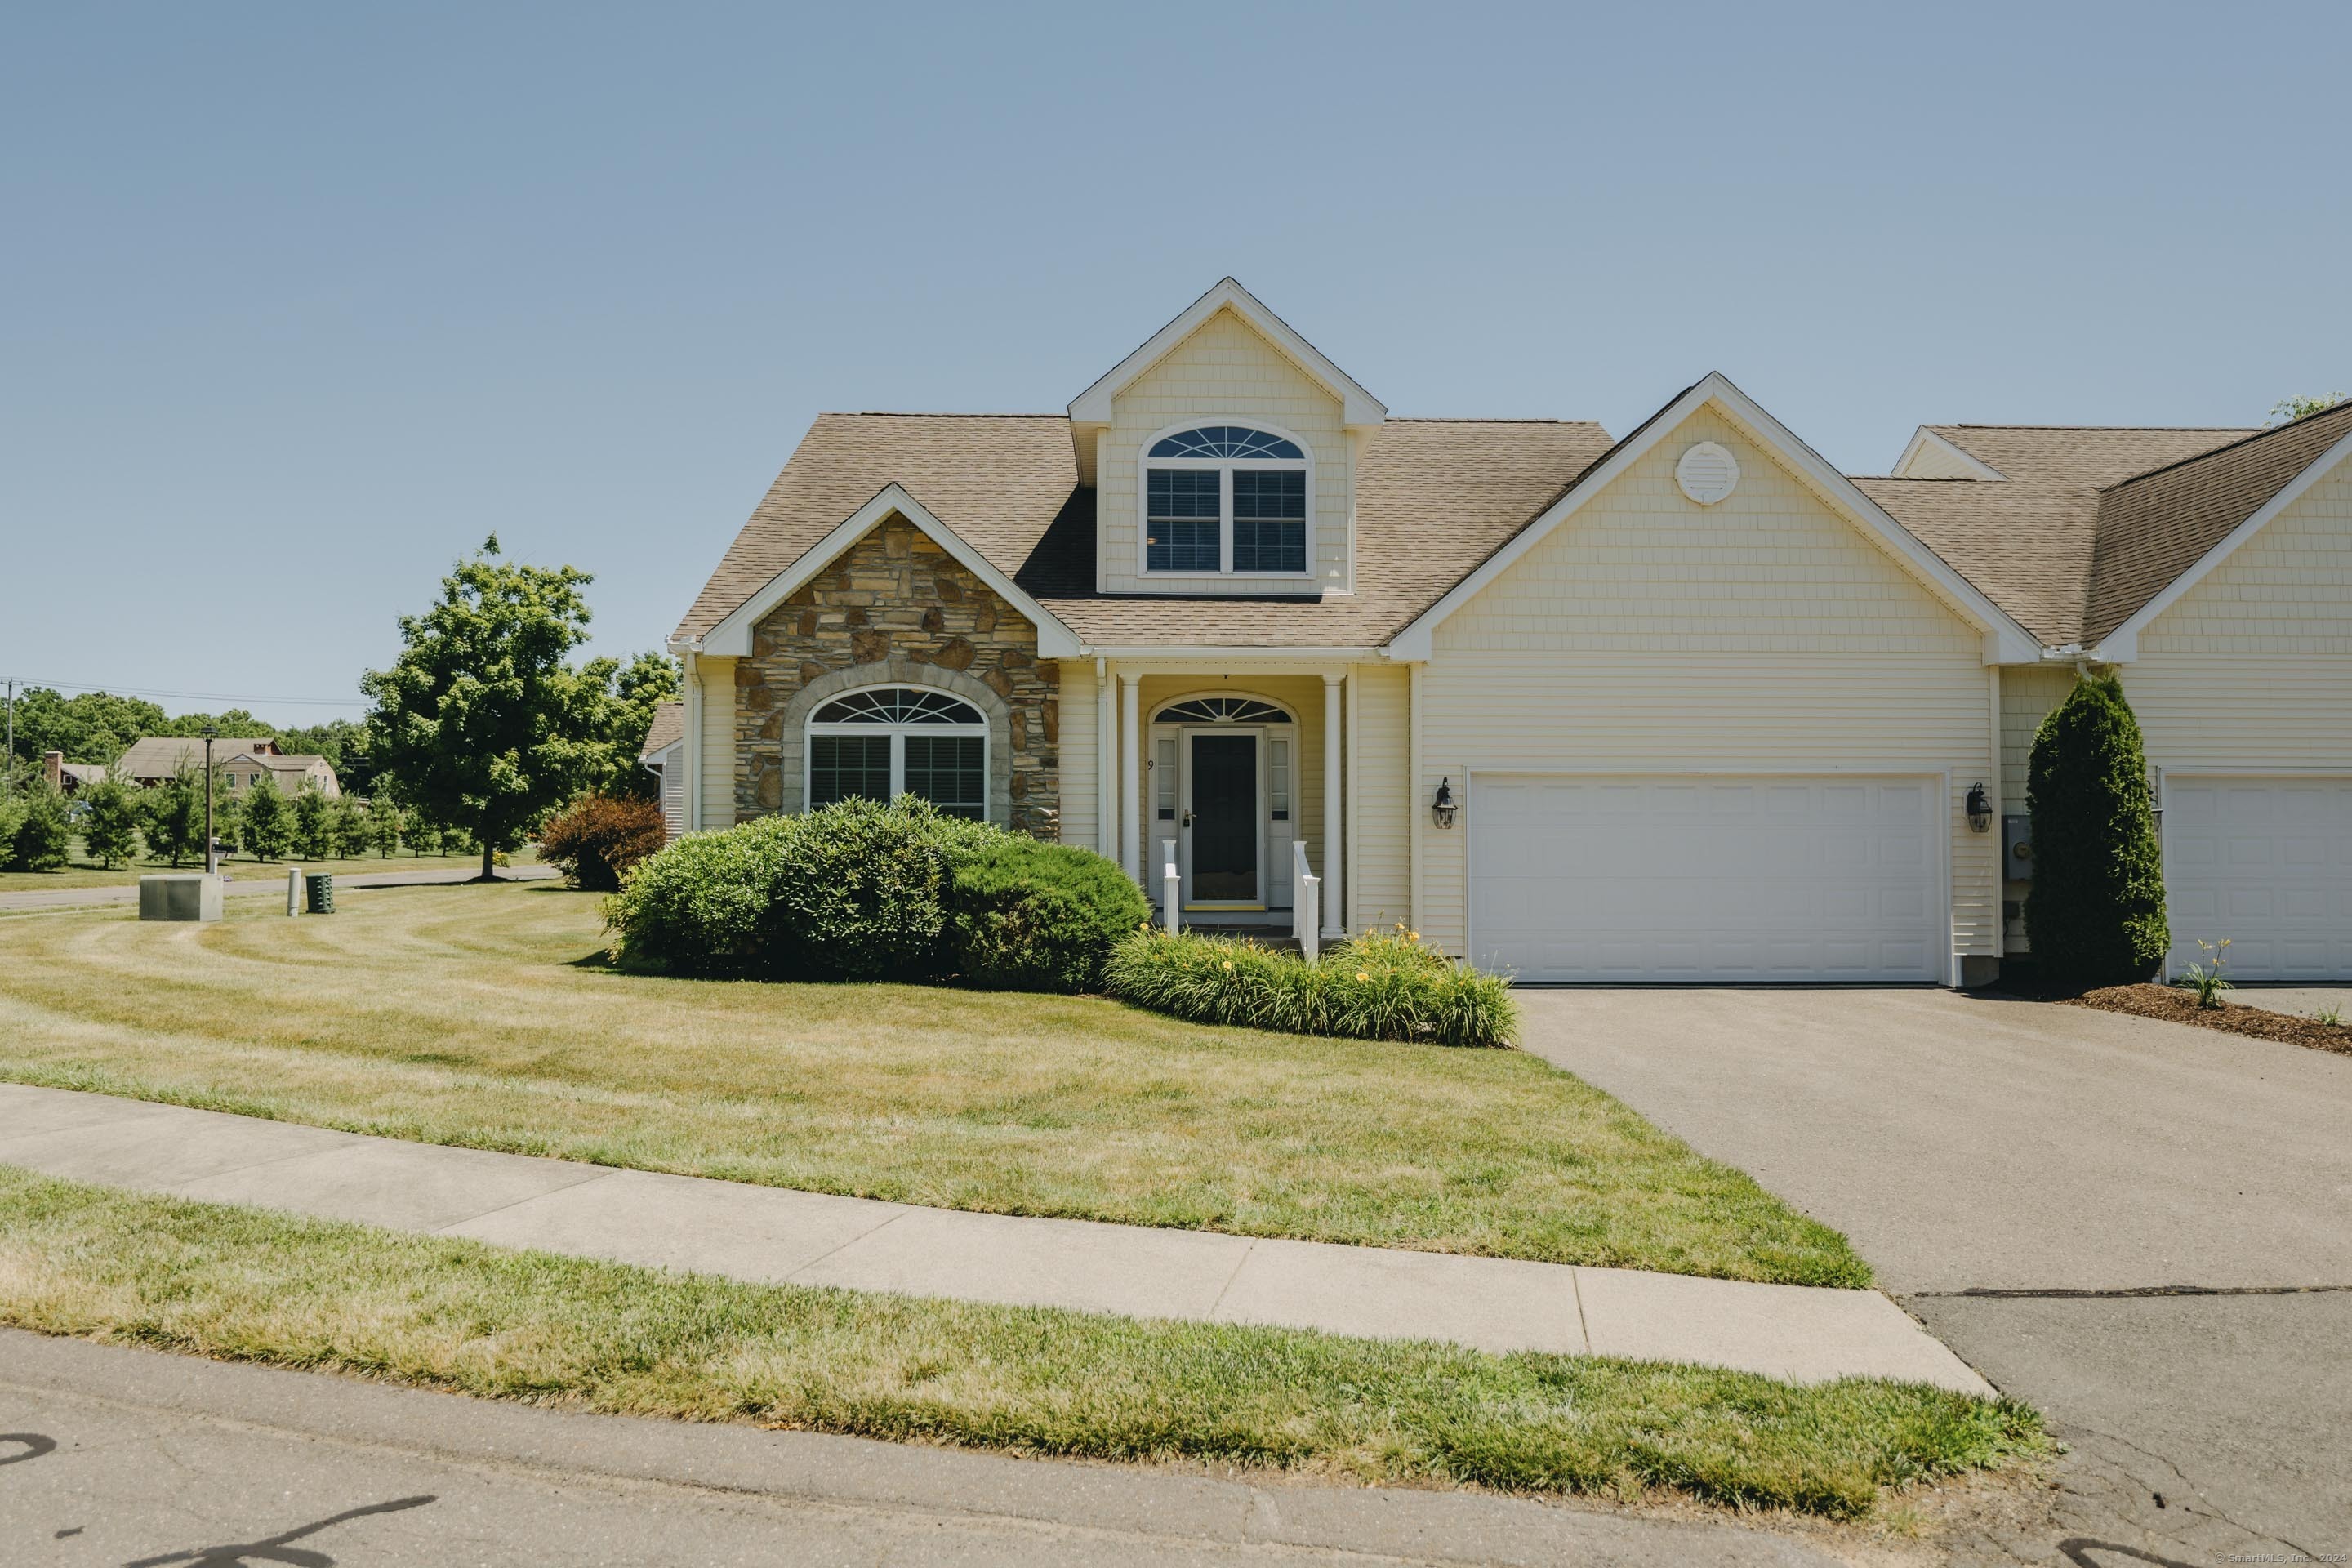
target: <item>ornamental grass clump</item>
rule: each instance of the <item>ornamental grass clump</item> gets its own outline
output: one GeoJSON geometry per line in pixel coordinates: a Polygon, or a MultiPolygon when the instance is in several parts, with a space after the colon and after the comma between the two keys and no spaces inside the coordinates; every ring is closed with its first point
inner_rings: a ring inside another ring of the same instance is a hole
{"type": "Polygon", "coordinates": [[[1470,1047],[1505,1047],[1515,1037],[1518,1021],[1507,982],[1433,951],[1401,924],[1390,932],[1370,931],[1328,950],[1317,963],[1249,941],[1140,928],[1118,942],[1104,969],[1108,994],[1134,1005],[1192,1021],[1249,1026],[1276,1032],[1470,1047]]]}

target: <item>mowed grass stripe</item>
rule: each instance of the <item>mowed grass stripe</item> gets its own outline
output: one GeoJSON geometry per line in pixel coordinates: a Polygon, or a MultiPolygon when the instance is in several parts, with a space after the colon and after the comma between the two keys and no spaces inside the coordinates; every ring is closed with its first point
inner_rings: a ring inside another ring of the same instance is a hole
{"type": "Polygon", "coordinates": [[[1717,1503],[1852,1517],[1870,1510],[1883,1488],[2014,1462],[2049,1448],[2031,1410],[1919,1385],[1858,1380],[1801,1387],[1736,1372],[1580,1357],[1487,1354],[1450,1346],[952,1302],[823,1289],[758,1286],[64,1183],[0,1165],[0,1321],[21,1328],[594,1411],[733,1422],[1115,1460],[1207,1460],[1380,1482],[1437,1481],[1532,1492],[1670,1493],[1717,1503]]]}
{"type": "Polygon", "coordinates": [[[215,926],[142,924],[122,910],[59,911],[0,920],[0,1076],[411,1139],[932,1205],[1821,1285],[1865,1286],[1869,1271],[1839,1234],[1794,1212],[1738,1170],[1704,1159],[1604,1094],[1524,1053],[1299,1037],[1174,1021],[1103,1000],[900,985],[814,985],[677,980],[618,973],[597,963],[604,939],[597,899],[545,886],[394,888],[355,894],[334,917],[291,920],[244,904],[215,926]]]}

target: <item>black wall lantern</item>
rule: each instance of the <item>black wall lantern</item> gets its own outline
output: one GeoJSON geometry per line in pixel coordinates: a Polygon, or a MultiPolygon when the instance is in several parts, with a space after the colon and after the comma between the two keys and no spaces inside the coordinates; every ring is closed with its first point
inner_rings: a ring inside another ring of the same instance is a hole
{"type": "Polygon", "coordinates": [[[1433,802],[1433,816],[1436,827],[1446,830],[1453,826],[1458,808],[1450,788],[1450,778],[1442,780],[1433,802]]]}
{"type": "Polygon", "coordinates": [[[1990,799],[1981,782],[1971,785],[1966,797],[1966,814],[1972,831],[1984,834],[1990,830],[1993,816],[1990,799]]]}

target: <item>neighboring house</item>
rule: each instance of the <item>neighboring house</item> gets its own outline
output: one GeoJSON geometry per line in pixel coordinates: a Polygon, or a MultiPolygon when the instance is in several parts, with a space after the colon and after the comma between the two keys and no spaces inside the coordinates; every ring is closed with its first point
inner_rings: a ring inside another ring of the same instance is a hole
{"type": "Polygon", "coordinates": [[[687,666],[682,767],[688,829],[896,791],[1117,858],[1157,900],[1171,845],[1190,924],[1288,921],[1299,865],[1319,877],[1325,932],[1402,921],[1444,949],[1536,981],[1983,981],[2021,944],[2000,818],[2020,811],[2032,731],[2081,668],[2116,669],[2140,714],[2158,782],[2176,937],[2229,936],[2241,974],[2352,978],[2352,407],[2266,432],[1923,427],[1891,479],[1843,477],[1722,375],[1707,375],[1619,441],[1588,422],[1391,418],[1381,402],[1228,279],[1053,416],[821,416],[735,541],[670,642],[687,666]]]}
{"type": "Polygon", "coordinates": [[[62,752],[52,750],[43,753],[42,762],[45,777],[51,787],[67,795],[76,795],[104,781],[110,772],[104,765],[67,763],[62,752]]]}
{"type": "MultiPolygon", "coordinates": [[[[278,791],[289,795],[313,784],[331,799],[341,796],[340,782],[331,763],[321,754],[282,754],[275,742],[262,739],[220,737],[212,742],[213,766],[234,799],[254,786],[265,773],[271,775],[278,791]]],[[[206,751],[202,738],[151,737],[134,742],[114,766],[117,773],[142,786],[166,782],[184,769],[201,773],[206,751]]]]}
{"type": "Polygon", "coordinates": [[[656,704],[641,752],[640,763],[661,780],[659,795],[667,837],[673,840],[687,831],[684,759],[685,706],[681,700],[656,704]]]}

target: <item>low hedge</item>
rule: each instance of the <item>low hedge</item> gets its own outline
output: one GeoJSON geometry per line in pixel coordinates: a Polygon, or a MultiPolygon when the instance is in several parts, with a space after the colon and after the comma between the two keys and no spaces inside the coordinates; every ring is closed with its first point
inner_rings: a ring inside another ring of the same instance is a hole
{"type": "Polygon", "coordinates": [[[1107,955],[1118,938],[1150,918],[1150,907],[1135,883],[1109,860],[1084,850],[1008,835],[984,847],[955,868],[950,892],[950,937],[955,969],[965,983],[993,989],[1073,992],[1098,989],[1107,955]]]}
{"type": "Polygon", "coordinates": [[[1115,945],[1105,966],[1105,988],[1120,1000],[1187,1019],[1291,1033],[1481,1047],[1507,1046],[1519,1026],[1507,981],[1449,960],[1401,927],[1389,933],[1370,932],[1328,950],[1315,963],[1247,941],[1147,929],[1132,930],[1115,945]]]}
{"type": "Polygon", "coordinates": [[[1002,828],[945,816],[914,796],[886,805],[855,798],[802,815],[766,816],[725,831],[687,836],[639,864],[605,908],[614,959],[624,965],[678,973],[802,980],[921,980],[964,972],[977,984],[1009,988],[1074,990],[1093,984],[1113,934],[1133,927],[1145,909],[1140,893],[1110,863],[1082,850],[1045,845],[1002,828]]]}

